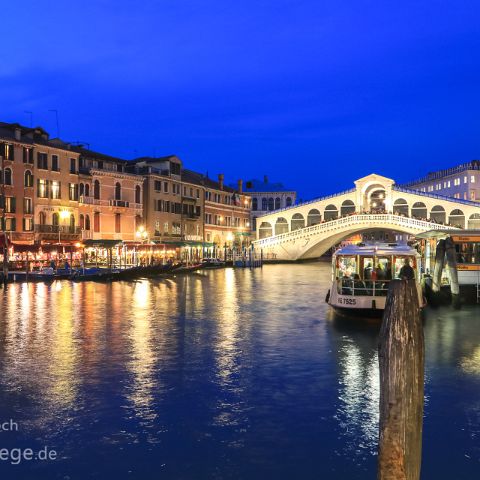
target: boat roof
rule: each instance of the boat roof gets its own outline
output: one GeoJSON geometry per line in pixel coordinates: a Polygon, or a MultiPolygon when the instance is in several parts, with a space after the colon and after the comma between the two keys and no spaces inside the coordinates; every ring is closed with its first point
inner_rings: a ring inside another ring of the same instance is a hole
{"type": "Polygon", "coordinates": [[[334,253],[335,256],[342,255],[365,255],[363,256],[372,255],[410,255],[414,256],[419,253],[412,247],[406,244],[397,244],[393,243],[389,244],[385,243],[374,243],[372,244],[361,244],[353,245],[353,244],[342,247],[334,253]]]}
{"type": "Polygon", "coordinates": [[[478,236],[480,241],[480,230],[476,229],[443,229],[441,230],[432,230],[422,233],[416,234],[416,238],[425,239],[427,238],[444,239],[450,236],[462,236],[473,237],[478,236]]]}

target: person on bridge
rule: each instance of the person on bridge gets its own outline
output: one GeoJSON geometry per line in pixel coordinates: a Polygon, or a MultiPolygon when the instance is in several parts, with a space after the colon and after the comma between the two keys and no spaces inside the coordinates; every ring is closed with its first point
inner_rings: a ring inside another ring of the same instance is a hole
{"type": "Polygon", "coordinates": [[[404,264],[400,270],[399,275],[401,279],[411,280],[415,278],[415,273],[413,268],[411,267],[408,259],[404,259],[404,264]]]}

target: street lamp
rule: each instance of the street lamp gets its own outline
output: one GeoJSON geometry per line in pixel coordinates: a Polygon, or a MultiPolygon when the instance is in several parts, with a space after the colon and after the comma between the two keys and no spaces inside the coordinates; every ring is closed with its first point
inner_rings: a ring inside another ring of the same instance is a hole
{"type": "Polygon", "coordinates": [[[144,226],[140,226],[137,231],[136,234],[136,236],[142,243],[147,240],[148,236],[148,232],[145,230],[144,226]]]}
{"type": "Polygon", "coordinates": [[[69,211],[64,209],[59,212],[60,223],[59,226],[59,245],[61,242],[61,234],[62,224],[62,220],[66,220],[70,215],[70,213],[69,211]]]}

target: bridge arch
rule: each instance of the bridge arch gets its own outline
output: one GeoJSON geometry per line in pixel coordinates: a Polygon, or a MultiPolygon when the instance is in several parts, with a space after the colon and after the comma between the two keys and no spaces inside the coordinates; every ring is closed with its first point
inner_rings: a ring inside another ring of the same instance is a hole
{"type": "Polygon", "coordinates": [[[341,216],[345,216],[350,214],[355,213],[356,208],[354,202],[351,200],[344,200],[346,201],[342,202],[340,212],[341,216]]]}
{"type": "Polygon", "coordinates": [[[321,215],[319,210],[317,209],[312,209],[308,212],[307,219],[307,226],[312,226],[321,223],[321,215]]]}
{"type": "Polygon", "coordinates": [[[335,205],[331,204],[330,204],[325,207],[324,214],[324,218],[326,221],[331,220],[337,219],[338,217],[338,209],[335,205]]]}
{"type": "Polygon", "coordinates": [[[411,212],[411,216],[414,218],[422,219],[423,218],[427,218],[428,214],[426,205],[422,202],[416,202],[412,205],[411,212]]]}
{"type": "Polygon", "coordinates": [[[396,214],[408,216],[409,214],[409,206],[407,201],[403,198],[398,198],[400,199],[395,200],[393,206],[393,213],[396,214]]]}
{"type": "Polygon", "coordinates": [[[272,226],[269,222],[263,222],[260,224],[259,231],[259,238],[261,239],[265,238],[270,237],[273,235],[273,231],[272,226]]]}
{"type": "Polygon", "coordinates": [[[468,220],[468,229],[480,229],[480,214],[478,213],[477,213],[470,215],[470,216],[468,220]]]}
{"type": "Polygon", "coordinates": [[[299,213],[297,213],[292,216],[291,223],[291,231],[294,231],[305,227],[305,219],[303,215],[299,213]]]}
{"type": "Polygon", "coordinates": [[[459,228],[465,228],[465,215],[463,211],[459,209],[455,209],[450,212],[449,219],[449,224],[453,226],[455,226],[459,228]]]}
{"type": "Polygon", "coordinates": [[[280,217],[276,219],[275,228],[275,235],[279,235],[288,232],[288,221],[284,217],[280,217]]]}
{"type": "Polygon", "coordinates": [[[430,219],[435,221],[437,223],[445,224],[446,222],[446,212],[444,207],[440,205],[436,205],[432,207],[430,214],[430,219]]]}

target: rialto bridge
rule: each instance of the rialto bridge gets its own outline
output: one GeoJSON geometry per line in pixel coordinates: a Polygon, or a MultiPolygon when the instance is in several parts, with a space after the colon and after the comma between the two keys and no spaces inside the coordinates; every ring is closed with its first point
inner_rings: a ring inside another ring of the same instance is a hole
{"type": "Polygon", "coordinates": [[[253,242],[256,249],[263,249],[264,253],[277,259],[290,260],[317,258],[344,239],[355,234],[371,230],[390,230],[411,234],[416,234],[434,229],[459,228],[480,229],[480,203],[432,194],[396,186],[394,180],[375,174],[371,174],[354,182],[355,188],[340,193],[317,199],[291,207],[257,218],[257,240],[253,242]]]}

